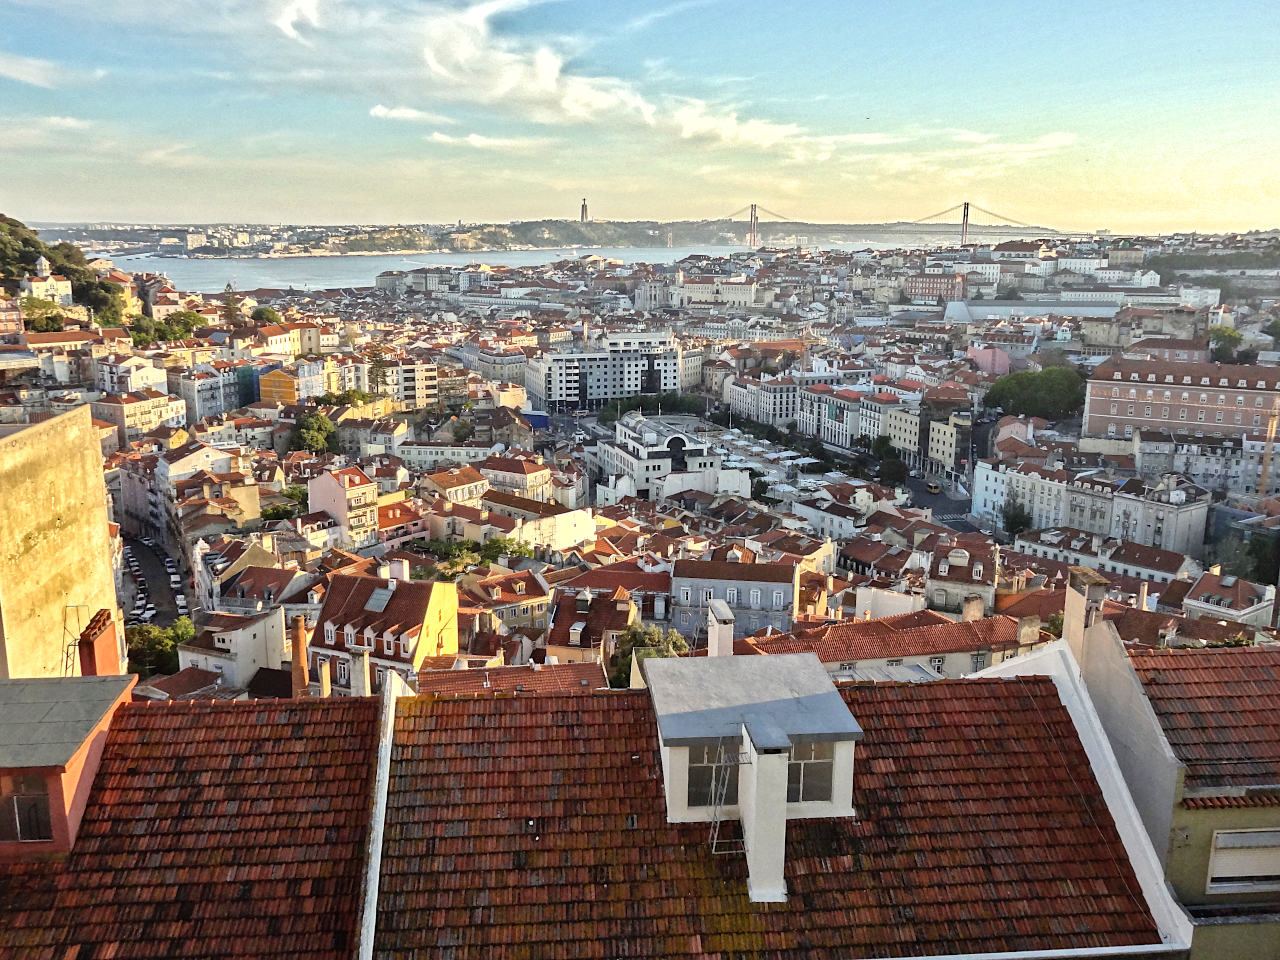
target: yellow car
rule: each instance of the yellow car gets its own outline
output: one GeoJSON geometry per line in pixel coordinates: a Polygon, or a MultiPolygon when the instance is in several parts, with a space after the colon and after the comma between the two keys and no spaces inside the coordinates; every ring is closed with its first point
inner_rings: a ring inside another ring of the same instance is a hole
{"type": "Polygon", "coordinates": [[[943,491],[941,485],[935,481],[930,481],[927,485],[927,489],[930,494],[939,494],[943,491]]]}

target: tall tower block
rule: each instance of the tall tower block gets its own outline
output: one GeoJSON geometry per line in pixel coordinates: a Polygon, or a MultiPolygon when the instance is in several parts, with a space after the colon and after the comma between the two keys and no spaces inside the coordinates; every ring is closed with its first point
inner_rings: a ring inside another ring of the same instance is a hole
{"type": "Polygon", "coordinates": [[[580,211],[580,222],[585,223],[588,221],[588,207],[586,198],[583,198],[580,211]]]}

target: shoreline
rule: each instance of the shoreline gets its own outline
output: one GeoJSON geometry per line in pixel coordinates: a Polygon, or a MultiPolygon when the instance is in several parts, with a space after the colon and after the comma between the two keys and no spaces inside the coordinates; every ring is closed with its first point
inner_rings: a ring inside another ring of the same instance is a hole
{"type": "MultiPolygon", "coordinates": [[[[448,249],[416,250],[360,251],[336,252],[330,251],[234,255],[210,255],[182,256],[151,252],[125,255],[120,258],[133,257],[160,260],[210,261],[277,260],[318,257],[317,258],[396,256],[467,255],[477,254],[539,252],[565,250],[563,246],[521,246],[462,250],[448,249]]],[[[576,252],[607,249],[599,245],[584,245],[566,249],[566,257],[572,258],[576,252]]],[[[628,249],[653,250],[670,249],[664,246],[629,247],[628,249]]],[[[723,247],[730,250],[746,250],[743,245],[705,245],[723,247]]]]}

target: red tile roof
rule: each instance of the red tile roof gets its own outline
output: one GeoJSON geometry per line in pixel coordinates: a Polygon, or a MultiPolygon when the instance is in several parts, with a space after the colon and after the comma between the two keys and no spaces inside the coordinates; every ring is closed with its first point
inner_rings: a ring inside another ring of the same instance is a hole
{"type": "Polygon", "coordinates": [[[356,948],[378,735],[378,702],[370,699],[339,698],[301,701],[200,702],[123,706],[114,717],[75,846],[67,859],[20,866],[0,862],[0,956],[150,958],[215,954],[228,958],[348,958],[356,948]]]}
{"type": "Polygon", "coordinates": [[[588,694],[597,689],[607,687],[607,680],[601,663],[585,662],[581,663],[561,663],[532,666],[515,666],[462,670],[423,670],[419,672],[419,693],[450,697],[522,692],[535,693],[565,693],[588,694]]]}
{"type": "Polygon", "coordinates": [[[434,956],[445,948],[453,960],[546,956],[565,960],[621,956],[670,960],[722,957],[814,960],[1155,944],[1160,940],[1070,719],[1048,678],[847,686],[841,691],[866,733],[856,750],[853,797],[860,818],[795,820],[787,824],[787,903],[749,903],[743,856],[711,854],[706,823],[667,823],[655,718],[645,692],[442,700],[405,698],[398,705],[378,905],[378,951],[385,957],[434,956]]]}
{"type": "Polygon", "coordinates": [[[1191,790],[1280,784],[1280,651],[1254,648],[1228,648],[1173,650],[1129,649],[1131,661],[1175,755],[1188,767],[1184,785],[1191,790]]]}

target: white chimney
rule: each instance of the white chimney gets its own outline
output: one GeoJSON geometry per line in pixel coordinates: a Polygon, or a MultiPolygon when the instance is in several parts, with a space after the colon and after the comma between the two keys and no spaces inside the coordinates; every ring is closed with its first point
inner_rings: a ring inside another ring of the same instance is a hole
{"type": "Polygon", "coordinates": [[[790,741],[786,735],[763,737],[764,742],[758,745],[745,724],[742,729],[744,750],[749,759],[739,772],[739,809],[748,867],[747,889],[751,902],[784,902],[787,892],[784,874],[790,741]]]}
{"type": "Polygon", "coordinates": [[[390,579],[392,575],[390,565],[385,562],[380,562],[377,567],[377,576],[382,579],[390,579]]]}
{"type": "Polygon", "coordinates": [[[372,692],[370,678],[370,670],[369,653],[366,647],[352,651],[352,660],[350,685],[351,695],[357,697],[371,696],[372,692]]]}
{"type": "Polygon", "coordinates": [[[735,626],[735,616],[725,601],[714,598],[708,605],[707,621],[708,637],[708,657],[733,656],[733,645],[735,626]]]}

